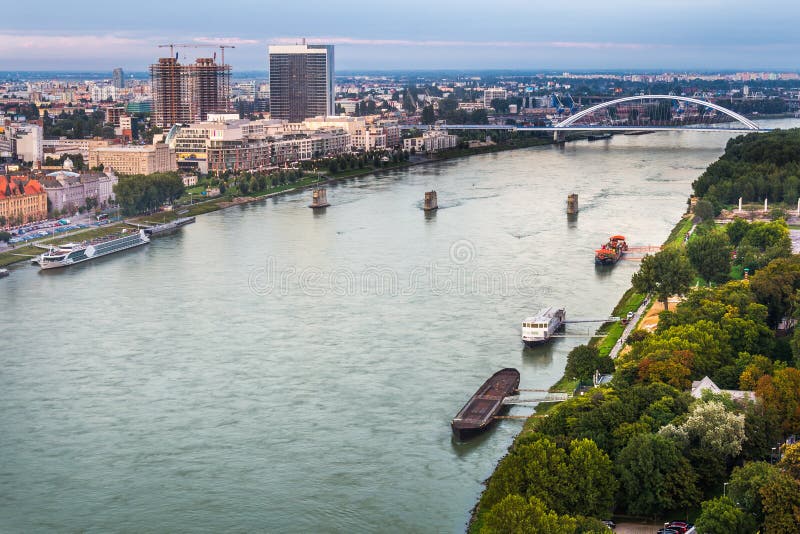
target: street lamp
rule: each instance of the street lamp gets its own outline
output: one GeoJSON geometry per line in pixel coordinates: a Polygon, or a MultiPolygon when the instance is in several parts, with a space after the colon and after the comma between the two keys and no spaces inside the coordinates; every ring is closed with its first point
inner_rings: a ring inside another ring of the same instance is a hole
{"type": "Polygon", "coordinates": [[[723,495],[725,498],[726,494],[727,486],[729,483],[730,482],[725,482],[723,488],[723,495]]]}

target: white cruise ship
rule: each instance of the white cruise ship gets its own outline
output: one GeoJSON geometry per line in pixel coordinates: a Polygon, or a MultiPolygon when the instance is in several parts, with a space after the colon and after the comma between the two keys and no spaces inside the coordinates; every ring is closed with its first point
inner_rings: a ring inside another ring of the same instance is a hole
{"type": "Polygon", "coordinates": [[[535,316],[526,318],[522,323],[522,341],[526,346],[531,347],[547,342],[553,334],[564,326],[565,316],[565,310],[551,307],[542,310],[535,316]]]}
{"type": "Polygon", "coordinates": [[[39,264],[41,269],[50,269],[64,267],[83,262],[113,253],[147,244],[150,240],[142,229],[137,232],[111,235],[81,244],[72,243],[53,248],[35,257],[34,262],[39,264]]]}

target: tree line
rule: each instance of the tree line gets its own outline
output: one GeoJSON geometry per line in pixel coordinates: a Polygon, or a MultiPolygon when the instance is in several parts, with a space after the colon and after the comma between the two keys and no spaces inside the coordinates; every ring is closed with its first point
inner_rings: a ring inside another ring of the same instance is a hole
{"type": "Polygon", "coordinates": [[[565,374],[585,379],[597,369],[615,372],[610,386],[595,388],[558,405],[519,437],[490,479],[479,503],[481,532],[545,531],[542,526],[550,520],[557,532],[603,532],[585,516],[602,519],[614,512],[646,517],[673,513],[677,515],[702,502],[699,532],[752,532],[759,528],[772,532],[793,532],[796,511],[789,505],[800,500],[800,476],[786,477],[781,466],[800,458],[800,446],[780,449],[783,459],[779,461],[774,448],[788,436],[800,433],[800,337],[777,338],[774,328],[776,318],[795,313],[800,302],[800,258],[776,258],[747,281],[731,281],[717,287],[693,290],[674,310],[662,312],[655,332],[636,331],[629,339],[629,346],[616,361],[599,356],[595,347],[579,346],[570,353],[565,374]],[[734,402],[729,396],[706,393],[697,400],[688,393],[693,381],[709,375],[720,388],[755,391],[757,401],[734,402]],[[724,482],[730,479],[729,498],[716,498],[724,482]],[[536,524],[541,530],[515,530],[511,525],[536,524]],[[732,519],[728,529],[717,530],[720,521],[732,519]]]}
{"type": "MultiPolygon", "coordinates": [[[[649,293],[666,304],[654,331],[634,330],[616,361],[600,354],[596,347],[581,345],[569,353],[564,377],[589,380],[596,371],[614,373],[610,385],[593,388],[552,408],[544,418],[531,419],[490,478],[478,505],[472,532],[608,532],[596,522],[615,513],[651,518],[680,517],[701,505],[696,524],[699,533],[795,532],[800,520],[800,447],[791,437],[800,434],[800,329],[790,330],[800,315],[800,257],[792,255],[788,229],[784,220],[750,223],[739,218],[724,226],[713,222],[714,187],[699,187],[704,196],[696,208],[698,227],[684,245],[672,245],[645,259],[632,281],[635,291],[649,293]],[[735,399],[727,393],[704,392],[697,398],[689,394],[693,383],[708,376],[721,390],[740,390],[735,399]],[[686,295],[673,309],[665,309],[668,296],[686,295]]],[[[774,138],[800,143],[798,133],[773,132],[762,139],[739,138],[729,143],[724,156],[708,168],[713,174],[721,161],[739,165],[773,165],[784,170],[798,161],[800,152],[786,151],[774,138]]],[[[731,174],[728,185],[735,190],[748,180],[746,175],[731,174]]],[[[709,170],[698,181],[708,185],[709,170]]]]}
{"type": "Polygon", "coordinates": [[[693,184],[695,195],[704,198],[713,204],[717,211],[725,205],[735,204],[741,196],[745,202],[752,201],[760,202],[767,198],[772,202],[785,202],[793,206],[800,197],[800,129],[778,130],[766,133],[752,133],[729,140],[724,154],[705,171],[693,184]]]}
{"type": "Polygon", "coordinates": [[[154,210],[167,203],[172,203],[184,194],[185,189],[182,178],[176,173],[171,172],[167,173],[157,173],[146,175],[134,175],[120,176],[118,183],[113,187],[116,200],[125,215],[132,215],[154,210]]]}

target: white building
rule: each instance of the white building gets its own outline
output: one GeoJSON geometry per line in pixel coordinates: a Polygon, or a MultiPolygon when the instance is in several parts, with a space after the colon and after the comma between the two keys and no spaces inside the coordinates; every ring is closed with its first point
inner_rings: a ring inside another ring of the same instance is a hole
{"type": "Polygon", "coordinates": [[[403,148],[410,151],[413,147],[417,152],[423,151],[433,153],[443,150],[454,148],[458,145],[458,136],[450,134],[443,130],[430,130],[424,131],[422,136],[413,138],[404,139],[403,148]]]}
{"type": "Polygon", "coordinates": [[[107,84],[93,84],[90,89],[91,97],[93,102],[99,102],[109,100],[116,100],[117,94],[117,89],[113,85],[107,84]]]}
{"type": "Polygon", "coordinates": [[[493,100],[498,99],[503,100],[507,98],[507,94],[505,90],[506,89],[495,87],[485,89],[484,94],[484,107],[490,108],[493,100]]]}
{"type": "Polygon", "coordinates": [[[43,129],[39,126],[35,124],[25,124],[14,129],[15,149],[16,156],[23,161],[27,163],[43,162],[43,129]]]}

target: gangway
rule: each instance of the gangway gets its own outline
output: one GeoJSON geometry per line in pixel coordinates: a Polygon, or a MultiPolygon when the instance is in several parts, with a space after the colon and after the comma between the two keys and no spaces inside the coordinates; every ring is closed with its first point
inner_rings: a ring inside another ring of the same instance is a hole
{"type": "Polygon", "coordinates": [[[546,393],[540,397],[528,398],[524,398],[519,395],[508,396],[503,399],[503,405],[518,405],[537,404],[543,402],[559,402],[564,401],[571,397],[569,393],[546,393]]]}
{"type": "Polygon", "coordinates": [[[606,323],[619,321],[622,318],[615,316],[610,316],[610,317],[599,319],[582,319],[566,320],[562,321],[562,324],[581,323],[606,323]]]}

